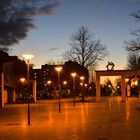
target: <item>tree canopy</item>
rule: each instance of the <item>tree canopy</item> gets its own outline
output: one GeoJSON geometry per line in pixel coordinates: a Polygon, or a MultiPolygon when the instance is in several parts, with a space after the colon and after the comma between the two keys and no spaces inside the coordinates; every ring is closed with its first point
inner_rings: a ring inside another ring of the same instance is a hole
{"type": "MultiPolygon", "coordinates": [[[[140,60],[139,53],[138,53],[140,49],[140,29],[135,29],[137,30],[131,31],[131,33],[135,38],[125,42],[126,46],[125,45],[127,52],[128,50],[127,65],[127,69],[132,70],[136,70],[140,69],[140,60]]],[[[136,11],[137,12],[131,13],[131,14],[135,19],[139,21],[140,19],[140,11],[136,11]]]]}
{"type": "Polygon", "coordinates": [[[33,22],[33,17],[40,14],[47,14],[45,15],[51,14],[53,8],[57,7],[59,4],[58,2],[51,0],[53,1],[47,0],[3,0],[3,1],[1,0],[0,5],[0,48],[5,50],[5,51],[9,49],[5,47],[8,47],[14,44],[16,44],[27,37],[27,33],[28,33],[30,29],[35,28],[35,26],[33,22]]]}
{"type": "Polygon", "coordinates": [[[82,65],[83,66],[87,68],[92,68],[96,66],[99,61],[103,60],[108,54],[108,52],[105,46],[100,43],[102,42],[98,39],[99,40],[92,40],[92,36],[87,28],[83,26],[82,26],[73,34],[72,35],[70,39],[70,50],[69,50],[64,53],[64,59],[69,60],[75,61],[82,65]]]}
{"type": "Polygon", "coordinates": [[[130,70],[139,70],[140,68],[140,58],[137,52],[133,52],[129,53],[129,54],[127,58],[127,69],[130,70]]]}
{"type": "Polygon", "coordinates": [[[135,52],[139,50],[140,50],[140,29],[136,30],[130,33],[136,37],[135,39],[130,39],[132,40],[128,41],[125,42],[126,46],[126,50],[129,52],[135,52]]]}
{"type": "MultiPolygon", "coordinates": [[[[136,30],[131,32],[131,34],[135,36],[135,39],[130,39],[132,40],[128,41],[125,42],[126,46],[126,50],[129,52],[135,52],[139,50],[140,50],[140,29],[138,29],[136,30]]],[[[140,19],[140,10],[137,11],[133,13],[131,13],[131,17],[132,15],[138,22],[140,19]]],[[[138,0],[139,1],[137,1],[139,5],[140,1],[138,0]]]]}

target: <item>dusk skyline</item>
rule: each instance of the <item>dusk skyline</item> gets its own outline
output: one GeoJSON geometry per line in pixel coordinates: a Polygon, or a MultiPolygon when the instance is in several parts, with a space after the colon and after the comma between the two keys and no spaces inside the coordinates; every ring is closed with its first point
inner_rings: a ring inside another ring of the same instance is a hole
{"type": "Polygon", "coordinates": [[[137,0],[123,0],[125,1],[117,0],[119,1],[111,0],[76,0],[78,1],[70,0],[72,1],[64,0],[60,0],[60,6],[53,11],[53,14],[48,16],[44,15],[39,16],[34,18],[34,22],[36,29],[30,31],[27,38],[19,44],[13,46],[11,53],[12,55],[16,55],[20,58],[22,58],[22,54],[28,53],[32,53],[35,57],[33,58],[32,63],[35,64],[35,68],[39,68],[40,66],[45,64],[50,61],[61,61],[62,57],[61,57],[64,52],[69,49],[69,39],[72,34],[75,33],[80,26],[85,26],[89,28],[90,33],[93,33],[93,40],[100,39],[102,44],[106,46],[109,52],[109,56],[102,62],[98,65],[97,69],[106,69],[107,61],[112,61],[115,65],[115,69],[125,69],[126,63],[127,53],[124,47],[125,46],[124,41],[128,41],[134,38],[130,33],[130,30],[134,30],[139,27],[139,23],[129,14],[136,12],[139,8],[140,5],[137,2],[137,0]]]}

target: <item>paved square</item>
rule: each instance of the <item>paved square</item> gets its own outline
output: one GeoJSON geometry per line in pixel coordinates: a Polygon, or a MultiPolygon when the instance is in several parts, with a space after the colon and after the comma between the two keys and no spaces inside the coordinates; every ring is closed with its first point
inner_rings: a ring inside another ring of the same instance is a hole
{"type": "Polygon", "coordinates": [[[49,100],[37,101],[37,103],[31,104],[31,124],[29,127],[27,124],[27,104],[20,104],[6,105],[4,109],[0,111],[0,140],[60,140],[140,140],[140,98],[130,98],[125,102],[121,102],[121,97],[112,97],[110,98],[106,97],[102,97],[100,102],[95,102],[94,96],[93,98],[88,98],[91,102],[81,103],[78,98],[75,108],[73,105],[73,99],[61,99],[61,113],[59,113],[58,106],[58,100],[49,100]]]}

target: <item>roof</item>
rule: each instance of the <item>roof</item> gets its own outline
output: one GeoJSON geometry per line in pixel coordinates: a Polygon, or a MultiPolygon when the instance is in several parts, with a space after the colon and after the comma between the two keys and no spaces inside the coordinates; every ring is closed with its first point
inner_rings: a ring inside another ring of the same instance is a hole
{"type": "Polygon", "coordinates": [[[126,76],[136,76],[140,75],[140,70],[95,70],[97,76],[123,76],[121,75],[126,76]]]}

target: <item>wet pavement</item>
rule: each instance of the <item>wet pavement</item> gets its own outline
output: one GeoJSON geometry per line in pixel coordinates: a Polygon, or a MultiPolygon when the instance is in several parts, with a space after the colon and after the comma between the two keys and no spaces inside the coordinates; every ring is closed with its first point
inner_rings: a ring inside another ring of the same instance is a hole
{"type": "Polygon", "coordinates": [[[88,98],[89,102],[82,103],[77,99],[75,107],[73,107],[73,99],[61,99],[61,111],[59,114],[58,100],[48,100],[38,101],[35,103],[31,104],[31,124],[32,125],[28,126],[27,121],[27,104],[10,104],[12,105],[7,104],[3,110],[0,110],[0,140],[140,140],[140,98],[130,98],[125,102],[121,102],[121,97],[112,97],[110,98],[106,97],[102,97],[100,102],[95,102],[95,98],[88,98]]]}

